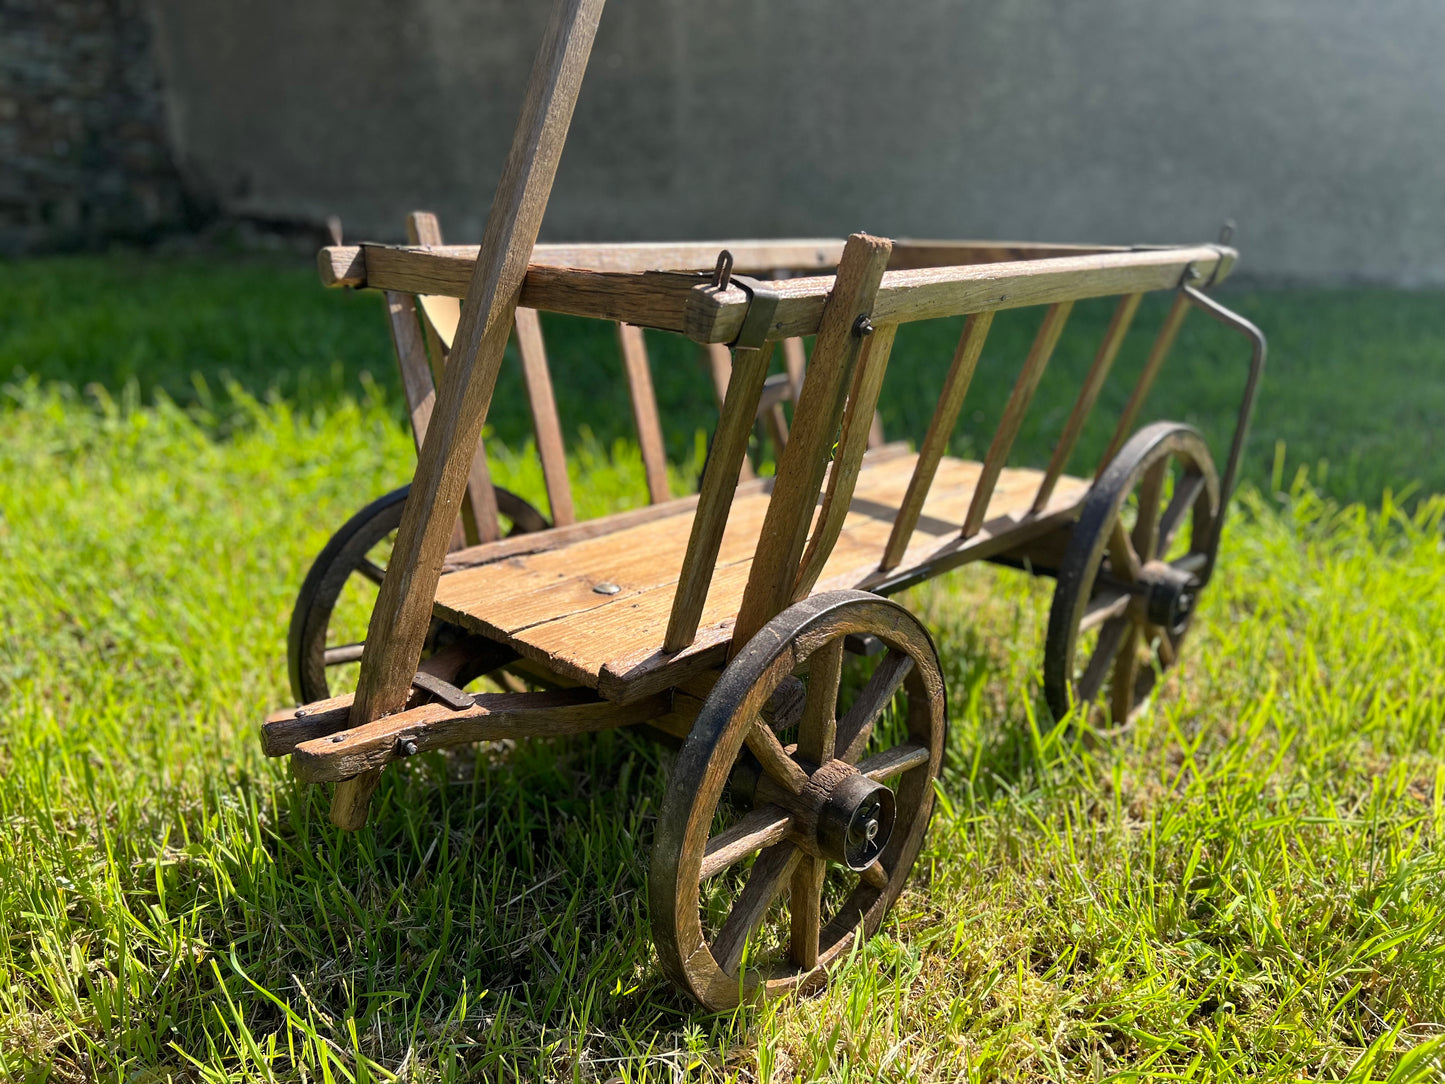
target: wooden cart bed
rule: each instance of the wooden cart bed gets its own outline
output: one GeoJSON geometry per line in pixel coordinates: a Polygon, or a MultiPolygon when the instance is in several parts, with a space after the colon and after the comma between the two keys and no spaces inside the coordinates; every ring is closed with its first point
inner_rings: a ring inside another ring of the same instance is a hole
{"type": "MultiPolygon", "coordinates": [[[[770,478],[741,485],[734,500],[695,643],[682,651],[664,655],[661,647],[692,527],[696,498],[650,509],[645,521],[598,536],[568,539],[563,531],[549,531],[453,553],[436,595],[435,612],[444,619],[507,644],[561,676],[598,689],[607,698],[626,703],[674,684],[687,672],[714,666],[725,657],[770,496],[770,478]],[[558,545],[548,535],[563,535],[558,545]]],[[[992,495],[981,531],[964,541],[959,534],[982,469],[983,464],[944,457],[903,560],[886,578],[902,581],[921,571],[981,558],[1073,518],[1089,486],[1087,480],[1061,476],[1048,503],[1037,514],[1030,512],[1044,472],[1025,468],[1005,468],[992,495]]],[[[840,536],[814,590],[878,586],[880,560],[919,457],[900,444],[877,449],[866,456],[840,536]]]]}

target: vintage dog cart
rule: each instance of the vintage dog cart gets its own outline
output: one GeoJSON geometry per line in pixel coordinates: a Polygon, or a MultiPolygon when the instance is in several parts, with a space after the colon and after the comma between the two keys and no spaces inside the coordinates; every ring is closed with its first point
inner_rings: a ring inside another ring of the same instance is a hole
{"type": "Polygon", "coordinates": [[[332,819],[357,829],[382,769],[417,752],[483,740],[578,733],[641,724],[683,740],[657,821],[649,878],[651,922],[665,972],[707,1006],[720,1010],[756,993],[815,985],[858,935],[871,936],[901,890],[922,845],[944,752],[948,716],[938,654],[926,628],[886,595],[971,561],[992,560],[1057,578],[1043,664],[1044,691],[1056,716],[1080,707],[1126,721],[1177,658],[1199,593],[1209,583],[1265,351],[1258,331],[1201,292],[1227,275],[1236,253],[1223,245],[1135,249],[890,241],[858,233],[842,241],[533,247],[603,0],[558,0],[533,72],[519,127],[480,247],[444,246],[431,216],[412,216],[412,246],[329,246],[319,257],[325,283],[384,290],[420,452],[414,482],[354,516],[322,551],[300,595],[290,633],[291,677],[302,707],[272,714],[262,729],[267,753],[289,756],[300,780],[336,783],[332,819]],[[537,310],[615,322],[634,406],[652,505],[591,521],[576,522],[537,310]],[[1199,306],[1254,342],[1238,423],[1221,479],[1202,437],[1179,423],[1134,425],[1186,313],[1199,306]],[[641,327],[676,333],[708,346],[722,403],[698,494],[671,496],[641,327]],[[904,322],[964,316],[968,319],[920,449],[882,443],[873,419],[896,330],[904,322]],[[1074,302],[1112,295],[1120,300],[1049,463],[1041,470],[1007,465],[1012,445],[1074,302]],[[490,483],[478,439],[507,341],[515,326],[552,519],[490,483]],[[982,463],[944,454],[996,310],[1040,305],[1043,320],[982,463]],[[1144,294],[1172,290],[1175,298],[1092,480],[1064,470],[1144,294]],[[331,644],[328,628],[340,588],[350,579],[379,585],[364,644],[331,644]],[[748,438],[761,420],[776,444],[776,475],[752,478],[748,438]],[[357,691],[331,696],[327,668],[360,661],[357,691]],[[788,373],[767,375],[781,341],[788,373]],[[488,674],[502,691],[463,691],[488,674]],[[805,375],[800,341],[815,338],[805,375]]]}

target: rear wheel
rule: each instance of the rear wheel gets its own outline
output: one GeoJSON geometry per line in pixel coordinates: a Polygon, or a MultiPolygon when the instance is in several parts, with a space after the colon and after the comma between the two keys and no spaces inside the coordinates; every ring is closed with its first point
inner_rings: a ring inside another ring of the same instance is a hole
{"type": "Polygon", "coordinates": [[[1190,427],[1166,421],[1146,427],[1129,440],[1090,489],[1061,563],[1048,626],[1043,671],[1045,696],[1056,721],[1083,704],[1096,721],[1126,724],[1146,704],[1162,674],[1177,663],[1202,591],[1212,575],[1219,526],[1220,488],[1214,465],[1202,437],[1190,427]]]}
{"type": "MultiPolygon", "coordinates": [[[[364,645],[365,624],[385,573],[393,539],[400,522],[410,486],[404,486],[374,501],[353,516],[333,535],[311,566],[294,605],[288,633],[288,667],[294,696],[301,705],[329,698],[339,669],[359,663],[364,645]]],[[[510,522],[512,535],[545,529],[549,523],[524,499],[500,487],[494,487],[500,513],[510,522]]],[[[455,630],[434,620],[427,641],[429,651],[455,630]]]]}

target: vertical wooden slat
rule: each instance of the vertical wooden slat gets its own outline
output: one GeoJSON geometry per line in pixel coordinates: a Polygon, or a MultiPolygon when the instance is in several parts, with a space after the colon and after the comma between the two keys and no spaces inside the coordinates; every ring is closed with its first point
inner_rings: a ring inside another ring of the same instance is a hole
{"type": "MultiPolygon", "coordinates": [[[[431,371],[428,366],[426,342],[423,337],[414,298],[409,294],[387,291],[385,295],[392,340],[396,353],[415,443],[419,453],[423,444],[435,403],[435,390],[431,371]]],[[[467,545],[462,520],[458,517],[449,542],[449,550],[454,551],[467,545]]]]}
{"type": "Polygon", "coordinates": [[[822,314],[809,375],[796,408],[791,436],[782,456],[735,627],[733,650],[738,650],[768,621],[790,603],[799,565],[846,397],[864,342],[856,332],[859,319],[870,315],[892,245],[889,241],[858,233],[848,238],[833,287],[822,314]]]}
{"type": "MultiPolygon", "coordinates": [[[[500,537],[497,502],[490,475],[484,444],[479,441],[469,474],[460,517],[466,541],[471,544],[494,541],[500,537]]],[[[413,212],[408,216],[407,229],[410,243],[420,245],[442,245],[443,240],[438,218],[430,212],[413,212]]],[[[419,298],[433,373],[439,383],[444,368],[446,352],[437,329],[432,322],[424,299],[419,298]]]]}
{"type": "Polygon", "coordinates": [[[651,503],[659,503],[670,499],[663,439],[642,329],[634,325],[618,323],[617,331],[626,373],[651,503]]]}
{"type": "MultiPolygon", "coordinates": [[[[512,325],[513,314],[544,213],[603,6],[603,0],[556,0],[534,61],[512,145],[492,202],[462,316],[394,545],[390,566],[401,573],[384,578],[372,613],[350,720],[353,727],[403,709],[420,659],[453,522],[457,516],[512,325]]],[[[376,769],[337,785],[331,808],[333,822],[353,830],[363,825],[369,798],[381,776],[376,769]]]]}
{"type": "Polygon", "coordinates": [[[739,466],[745,459],[748,440],[772,354],[772,343],[759,350],[738,350],[733,360],[731,376],[699,492],[698,502],[662,649],[670,653],[693,643],[736,490],[739,466]]]}
{"type": "Polygon", "coordinates": [[[1121,298],[1056,446],[1032,507],[1033,512],[1041,511],[1048,502],[1074,448],[1142,300],[1142,294],[1130,294],[1121,298]]]}
{"type": "MultiPolygon", "coordinates": [[[[707,357],[710,374],[714,385],[716,401],[720,412],[720,420],[728,389],[734,362],[731,349],[726,344],[714,343],[707,346],[707,357]]],[[[744,481],[752,479],[756,475],[746,455],[744,455],[739,470],[739,478],[744,481]]]]}
{"type": "Polygon", "coordinates": [[[920,449],[919,455],[880,565],[880,570],[885,572],[897,567],[911,539],[939,464],[946,451],[991,326],[993,315],[991,311],[969,316],[961,335],[933,417],[920,449]]]}
{"type": "Polygon", "coordinates": [[[800,400],[805,377],[807,360],[805,345],[801,337],[793,337],[783,340],[785,370],[788,375],[792,393],[791,397],[795,407],[800,400]]]}
{"type": "Polygon", "coordinates": [[[893,346],[897,325],[887,325],[876,330],[869,340],[857,367],[844,418],[838,448],[829,473],[821,512],[801,562],[791,601],[799,601],[811,592],[838,538],[847,515],[864,455],[869,445],[869,419],[875,416],[876,404],[893,346]]]}
{"type": "Polygon", "coordinates": [[[527,394],[554,526],[570,525],[576,521],[567,467],[563,437],[537,311],[519,306],[515,313],[514,325],[525,390],[527,394]]]}
{"type": "Polygon", "coordinates": [[[1181,291],[1177,296],[1152,346],[1144,367],[1127,404],[1120,417],[1109,445],[1097,468],[1096,477],[1100,475],[1127,438],[1157,375],[1172,346],[1185,317],[1192,307],[1189,297],[1181,291]]]}
{"type": "Polygon", "coordinates": [[[1013,390],[985,460],[961,533],[963,539],[975,535],[984,521],[993,492],[1017,435],[1028,407],[1073,306],[1073,301],[1054,304],[1048,309],[1013,390]]]}

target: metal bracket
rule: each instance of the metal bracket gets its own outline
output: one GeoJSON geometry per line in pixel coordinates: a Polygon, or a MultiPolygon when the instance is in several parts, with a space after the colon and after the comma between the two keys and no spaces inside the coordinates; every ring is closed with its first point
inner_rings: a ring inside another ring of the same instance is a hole
{"type": "Polygon", "coordinates": [[[749,305],[737,334],[733,340],[725,345],[737,349],[760,349],[766,341],[780,297],[769,283],[749,276],[733,274],[733,255],[727,250],[721,250],[712,277],[712,288],[723,290],[734,284],[749,295],[749,305]]]}
{"type": "Polygon", "coordinates": [[[412,680],[412,686],[426,692],[440,702],[445,704],[455,710],[465,710],[475,707],[475,701],[472,695],[452,684],[433,675],[418,670],[412,680]]]}

